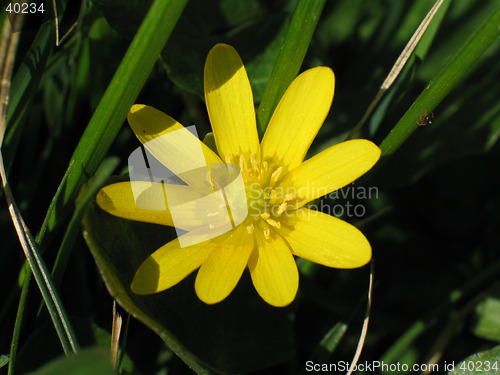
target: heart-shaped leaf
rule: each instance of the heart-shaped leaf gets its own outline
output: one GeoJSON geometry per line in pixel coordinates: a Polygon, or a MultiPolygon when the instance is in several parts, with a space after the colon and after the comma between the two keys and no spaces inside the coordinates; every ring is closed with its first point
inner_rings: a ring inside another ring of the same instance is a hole
{"type": "Polygon", "coordinates": [[[177,355],[198,373],[210,373],[209,369],[227,373],[246,373],[271,366],[289,359],[294,349],[290,317],[290,308],[278,309],[268,305],[260,299],[251,284],[249,276],[245,274],[233,293],[223,302],[213,305],[206,305],[198,299],[194,292],[194,279],[193,275],[167,291],[147,296],[135,295],[130,289],[130,284],[138,267],[147,256],[172,238],[174,230],[168,227],[125,220],[110,215],[93,204],[89,206],[83,221],[84,236],[96,261],[108,290],[122,307],[157,333],[177,355]]]}
{"type": "MultiPolygon", "coordinates": [[[[447,365],[454,366],[454,370],[448,372],[448,375],[496,375],[500,373],[500,345],[491,349],[468,357],[461,362],[455,365],[452,362],[447,365]]],[[[445,370],[449,370],[446,367],[445,370]]]]}

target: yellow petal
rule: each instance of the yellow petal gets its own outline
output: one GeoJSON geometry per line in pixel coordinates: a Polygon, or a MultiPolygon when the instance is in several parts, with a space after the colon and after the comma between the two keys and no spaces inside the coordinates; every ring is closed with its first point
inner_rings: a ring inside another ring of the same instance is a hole
{"type": "Polygon", "coordinates": [[[136,136],[147,149],[156,159],[184,181],[190,185],[195,186],[200,186],[200,182],[206,182],[200,176],[204,177],[210,163],[221,163],[221,159],[207,146],[203,143],[187,129],[171,117],[152,107],[137,104],[132,106],[127,117],[130,125],[136,136]]]}
{"type": "Polygon", "coordinates": [[[290,170],[298,166],[303,160],[311,144],[324,121],[329,111],[333,99],[334,87],[334,75],[330,68],[318,67],[306,71],[298,76],[290,85],[280,101],[271,119],[262,141],[262,158],[273,162],[290,170]]]}
{"type": "MultiPolygon", "coordinates": [[[[96,201],[100,208],[112,215],[126,219],[164,225],[173,226],[173,222],[170,213],[164,205],[159,204],[155,207],[161,207],[161,209],[150,209],[144,206],[142,208],[137,205],[137,200],[133,192],[133,187],[131,182],[122,182],[103,187],[98,193],[96,197],[96,201]]],[[[142,191],[142,200],[153,202],[164,202],[164,198],[160,184],[153,185],[148,182],[134,182],[135,186],[142,191]]]]}
{"type": "Polygon", "coordinates": [[[218,44],[209,51],[205,66],[204,77],[205,100],[218,151],[224,161],[230,162],[234,156],[254,154],[260,159],[260,148],[256,125],[253,95],[246,71],[238,54],[233,47],[223,44],[218,44]]]}
{"type": "Polygon", "coordinates": [[[97,204],[104,210],[112,215],[131,220],[171,226],[175,227],[179,235],[190,232],[182,237],[181,243],[183,247],[202,242],[227,232],[240,223],[246,214],[246,206],[240,207],[236,206],[242,199],[238,196],[231,200],[232,206],[226,205],[223,194],[219,191],[204,196],[187,185],[180,185],[153,183],[146,181],[134,181],[113,184],[105,187],[100,190],[96,198],[97,204]]]}
{"type": "Polygon", "coordinates": [[[179,244],[179,240],[175,239],[158,249],[143,262],[137,271],[131,284],[131,288],[134,293],[142,295],[156,293],[172,287],[189,275],[200,266],[215,248],[215,243],[208,241],[187,247],[181,248],[179,244]]]}
{"type": "Polygon", "coordinates": [[[378,160],[381,153],[380,148],[370,141],[361,139],[357,139],[340,143],[329,148],[314,156],[286,175],[280,184],[283,189],[287,191],[293,190],[298,200],[296,207],[299,207],[317,198],[341,188],[347,185],[355,180],[371,169],[378,160]]]}
{"type": "Polygon", "coordinates": [[[298,270],[294,259],[290,249],[282,237],[271,231],[267,240],[261,230],[255,230],[256,248],[252,254],[249,261],[249,267],[253,283],[259,295],[269,304],[278,307],[286,306],[294,300],[298,289],[298,270]]]}
{"type": "Polygon", "coordinates": [[[248,262],[248,259],[254,247],[254,236],[247,233],[246,225],[241,225],[233,231],[229,237],[220,237],[214,240],[217,246],[200,268],[196,277],[195,288],[198,297],[207,304],[212,304],[220,302],[230,294],[237,284],[248,262]]]}
{"type": "Polygon", "coordinates": [[[368,263],[371,258],[371,247],[368,241],[362,233],[355,227],[348,223],[330,215],[302,207],[296,211],[293,215],[288,216],[288,225],[283,225],[277,231],[285,237],[292,249],[294,255],[328,267],[341,268],[355,268],[360,267],[368,263]]]}

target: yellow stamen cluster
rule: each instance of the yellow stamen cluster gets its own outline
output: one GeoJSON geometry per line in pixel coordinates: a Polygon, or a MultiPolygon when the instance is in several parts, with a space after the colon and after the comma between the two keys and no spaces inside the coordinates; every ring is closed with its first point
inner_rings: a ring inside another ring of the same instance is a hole
{"type": "Polygon", "coordinates": [[[283,215],[291,205],[292,201],[296,200],[297,198],[294,192],[288,192],[284,194],[278,184],[283,174],[283,168],[279,167],[271,169],[267,161],[260,161],[255,154],[251,154],[246,158],[240,155],[238,163],[242,173],[247,191],[247,198],[250,222],[247,226],[247,232],[252,235],[257,224],[260,227],[266,239],[270,238],[272,227],[279,229],[282,225],[283,221],[283,215]]]}

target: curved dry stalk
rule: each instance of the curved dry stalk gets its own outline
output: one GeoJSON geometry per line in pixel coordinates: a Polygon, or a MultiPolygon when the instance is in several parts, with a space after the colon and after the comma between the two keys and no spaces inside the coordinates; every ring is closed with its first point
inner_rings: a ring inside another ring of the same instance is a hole
{"type": "Polygon", "coordinates": [[[0,50],[0,55],[2,63],[0,67],[0,75],[1,79],[0,86],[0,177],[10,215],[24,253],[45,301],[64,350],[67,354],[77,351],[78,344],[57,292],[53,286],[46,266],[38,251],[37,246],[18,208],[8,181],[3,156],[1,150],[6,128],[6,116],[14,62],[20,35],[19,31],[13,32],[21,29],[24,19],[24,13],[15,13],[9,22],[5,22],[2,30],[0,50]]]}
{"type": "Polygon", "coordinates": [[[362,329],[356,350],[348,370],[347,375],[351,375],[360,357],[366,338],[370,317],[372,301],[373,291],[374,267],[374,259],[372,258],[370,265],[370,271],[369,284],[366,309],[365,316],[362,329]]]}
{"type": "Polygon", "coordinates": [[[363,116],[346,138],[346,140],[352,139],[361,129],[368,119],[375,108],[386,92],[392,85],[401,72],[406,63],[415,49],[427,28],[441,6],[444,0],[437,0],[420,24],[397,59],[392,68],[380,88],[372,102],[371,102],[363,116]]]}
{"type": "Polygon", "coordinates": [[[112,322],[111,340],[110,355],[110,360],[113,368],[116,372],[118,370],[119,358],[119,346],[122,324],[122,319],[121,315],[117,312],[116,305],[116,301],[113,301],[113,305],[112,314],[113,315],[112,322]]]}
{"type": "Polygon", "coordinates": [[[9,99],[10,86],[15,58],[15,54],[19,41],[20,32],[13,32],[13,30],[20,30],[21,27],[24,21],[24,13],[15,13],[9,22],[4,22],[0,44],[0,74],[1,79],[0,84],[0,150],[3,143],[6,127],[6,121],[7,107],[9,99]]]}

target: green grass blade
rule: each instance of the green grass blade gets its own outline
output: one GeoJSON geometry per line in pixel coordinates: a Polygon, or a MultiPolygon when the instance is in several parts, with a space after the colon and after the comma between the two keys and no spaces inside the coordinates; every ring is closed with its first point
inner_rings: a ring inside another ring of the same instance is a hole
{"type": "Polygon", "coordinates": [[[301,66],[326,0],[299,0],[291,19],[286,36],[275,64],[268,83],[265,89],[261,102],[257,111],[257,118],[259,134],[262,137],[273,112],[282,96],[290,84],[297,75],[301,66]]]}
{"type": "Polygon", "coordinates": [[[468,297],[492,285],[500,269],[500,261],[497,261],[489,267],[468,282],[460,288],[450,293],[448,300],[438,307],[431,313],[422,319],[415,321],[394,343],[381,357],[381,361],[388,363],[395,363],[399,361],[403,355],[412,345],[416,340],[430,329],[438,320],[441,316],[449,311],[454,305],[468,297]]]}
{"type": "Polygon", "coordinates": [[[496,40],[500,34],[500,6],[496,9],[471,38],[458,53],[425,89],[386,137],[380,145],[383,155],[392,155],[401,145],[418,127],[417,123],[419,116],[431,111],[471,72],[478,60],[496,40]]]}
{"type": "MultiPolygon", "coordinates": [[[[347,324],[341,322],[337,322],[326,334],[321,340],[308,360],[318,363],[326,363],[331,358],[331,354],[333,353],[344,336],[348,328],[347,324]]],[[[305,374],[307,372],[302,370],[301,374],[305,374]]]]}
{"type": "Polygon", "coordinates": [[[31,254],[28,258],[31,270],[39,287],[57,333],[64,351],[66,355],[78,352],[79,346],[74,331],[65,311],[64,307],[60,299],[57,291],[53,284],[47,267],[41,255],[37,245],[34,239],[29,232],[25,235],[31,249],[31,254]]]}
{"type": "Polygon", "coordinates": [[[7,160],[6,169],[8,170],[13,161],[13,157],[15,150],[20,138],[22,127],[30,110],[30,106],[34,100],[43,70],[54,44],[52,39],[53,33],[53,28],[51,23],[43,23],[35,38],[30,49],[23,60],[12,82],[10,94],[11,94],[7,111],[7,129],[3,146],[6,162],[7,160]]]}
{"type": "Polygon", "coordinates": [[[76,202],[76,208],[68,225],[59,249],[52,273],[53,280],[55,285],[59,287],[69,259],[74,242],[80,232],[80,223],[84,213],[86,206],[95,195],[119,164],[119,158],[112,157],[104,160],[93,178],[89,183],[88,187],[81,198],[76,202]]]}
{"type": "MultiPolygon", "coordinates": [[[[42,75],[46,66],[47,61],[55,46],[55,36],[53,16],[52,12],[45,12],[44,19],[28,51],[21,62],[12,81],[9,96],[9,104],[7,110],[7,116],[6,120],[7,126],[5,137],[2,147],[6,164],[5,166],[8,173],[13,161],[15,152],[19,143],[23,127],[34,103],[42,75]]],[[[59,22],[64,12],[68,0],[59,1],[59,22]]]]}
{"type": "MultiPolygon", "coordinates": [[[[34,240],[20,213],[11,191],[5,173],[2,155],[0,154],[0,172],[6,197],[13,223],[30,268],[34,276],[43,298],[45,302],[62,346],[66,354],[78,351],[78,343],[57,292],[54,287],[44,261],[40,254],[37,243],[34,240]]],[[[25,295],[21,297],[18,313],[18,317],[22,317],[24,310],[25,295]]],[[[13,343],[14,350],[17,345],[17,337],[18,333],[14,332],[13,343]]],[[[29,283],[29,277],[24,281],[29,283]]]]}
{"type": "Polygon", "coordinates": [[[19,302],[11,341],[10,352],[8,367],[8,375],[13,375],[15,372],[15,366],[20,333],[25,309],[26,305],[26,301],[27,297],[32,274],[28,271],[24,280],[19,302]]]}
{"type": "Polygon", "coordinates": [[[71,206],[79,190],[89,175],[93,175],[110,147],[126,117],[127,112],[136,99],[186,4],[188,0],[156,0],[152,5],[105,93],[89,123],[75,150],[68,168],[66,181],[59,186],[60,195],[56,194],[47,214],[38,237],[39,242],[43,240],[47,232],[52,232],[62,217],[68,216],[71,206]]]}

